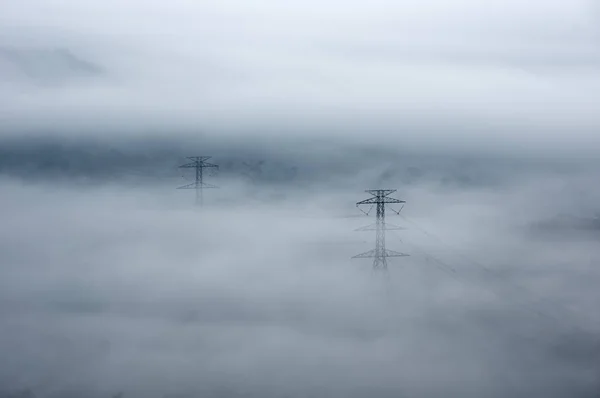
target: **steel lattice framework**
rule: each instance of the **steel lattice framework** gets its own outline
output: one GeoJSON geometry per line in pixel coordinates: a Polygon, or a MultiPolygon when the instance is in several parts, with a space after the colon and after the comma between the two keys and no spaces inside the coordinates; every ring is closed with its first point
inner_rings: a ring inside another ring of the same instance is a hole
{"type": "MultiPolygon", "coordinates": [[[[374,196],[370,198],[356,203],[357,208],[363,205],[371,205],[369,212],[365,212],[367,215],[373,207],[376,207],[376,223],[368,226],[357,229],[357,231],[368,231],[375,230],[376,234],[375,249],[357,255],[351,258],[373,258],[373,270],[387,270],[387,257],[402,257],[410,255],[386,249],[385,234],[385,230],[401,230],[402,228],[385,222],[385,210],[387,204],[403,204],[407,202],[388,196],[397,191],[394,189],[380,189],[376,190],[370,190],[364,191],[374,196]]],[[[398,214],[401,211],[391,210],[398,214]]]]}
{"type": "Polygon", "coordinates": [[[179,187],[176,189],[195,189],[196,193],[196,205],[203,206],[203,190],[207,188],[218,188],[217,186],[203,182],[204,175],[203,170],[206,168],[218,169],[218,165],[206,162],[206,161],[212,157],[208,156],[197,156],[195,157],[188,157],[186,158],[192,160],[192,162],[179,166],[179,168],[191,168],[195,169],[195,182],[190,184],[179,187]]]}

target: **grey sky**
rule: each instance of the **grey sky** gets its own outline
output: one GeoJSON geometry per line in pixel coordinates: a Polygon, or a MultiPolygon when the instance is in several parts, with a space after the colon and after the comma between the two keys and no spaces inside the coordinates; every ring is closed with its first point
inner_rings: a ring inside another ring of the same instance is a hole
{"type": "Polygon", "coordinates": [[[25,0],[4,2],[0,23],[0,76],[3,86],[3,131],[39,130],[49,124],[64,132],[84,135],[88,127],[102,126],[104,131],[143,131],[154,128],[164,134],[174,131],[203,131],[217,135],[321,135],[347,141],[367,134],[401,142],[463,147],[467,148],[589,150],[598,149],[596,104],[598,99],[598,10],[592,1],[443,1],[439,0],[399,1],[256,1],[251,4],[237,0],[203,1],[86,1],[76,2],[25,0]],[[29,61],[67,69],[56,73],[58,83],[47,85],[18,74],[6,48],[13,52],[48,51],[47,56],[29,61]],[[64,48],[83,63],[95,64],[98,73],[87,73],[52,50],[64,48]]]}

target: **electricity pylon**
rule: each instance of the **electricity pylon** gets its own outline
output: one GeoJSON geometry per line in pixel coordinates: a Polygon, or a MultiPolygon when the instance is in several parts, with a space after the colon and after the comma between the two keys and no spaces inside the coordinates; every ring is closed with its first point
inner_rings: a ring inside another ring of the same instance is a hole
{"type": "Polygon", "coordinates": [[[243,162],[243,165],[246,167],[247,171],[241,173],[252,183],[256,183],[259,178],[261,177],[263,172],[262,167],[266,161],[261,160],[256,162],[251,163],[243,162]]]}
{"type": "Polygon", "coordinates": [[[196,189],[196,205],[203,206],[203,189],[208,188],[218,188],[217,186],[209,184],[203,182],[203,168],[213,168],[218,169],[218,165],[206,162],[206,160],[210,159],[210,156],[198,156],[194,157],[186,157],[192,161],[192,162],[179,166],[179,168],[195,168],[195,182],[190,184],[179,187],[177,189],[196,189]]]}
{"type": "MultiPolygon", "coordinates": [[[[407,202],[388,196],[397,191],[390,189],[379,189],[377,190],[369,190],[365,191],[374,197],[355,203],[359,210],[361,205],[371,205],[371,208],[364,214],[368,214],[373,207],[376,206],[376,223],[368,226],[357,229],[357,231],[366,231],[375,230],[376,234],[375,249],[357,255],[351,258],[373,258],[373,269],[377,271],[387,271],[387,257],[401,257],[410,256],[407,254],[393,251],[386,249],[385,234],[385,230],[399,230],[403,228],[385,222],[385,212],[386,204],[403,204],[407,202]]],[[[401,212],[390,209],[398,214],[401,212]]]]}

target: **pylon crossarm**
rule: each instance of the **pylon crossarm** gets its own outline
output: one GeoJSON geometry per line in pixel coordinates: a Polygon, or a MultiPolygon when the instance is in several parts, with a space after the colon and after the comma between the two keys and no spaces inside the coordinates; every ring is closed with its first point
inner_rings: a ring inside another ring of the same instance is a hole
{"type": "Polygon", "coordinates": [[[375,198],[370,198],[356,203],[357,206],[369,204],[373,205],[378,203],[378,198],[374,197],[375,198]]]}
{"type": "Polygon", "coordinates": [[[385,197],[374,197],[356,203],[358,204],[356,205],[376,204],[381,203],[393,203],[397,204],[402,203],[406,203],[405,201],[393,198],[385,197]]]}
{"type": "Polygon", "coordinates": [[[211,184],[205,183],[200,184],[201,187],[206,188],[218,188],[220,187],[211,184]]]}
{"type": "Polygon", "coordinates": [[[195,168],[197,167],[197,163],[195,161],[194,163],[190,163],[179,166],[179,168],[195,168]]]}
{"type": "Polygon", "coordinates": [[[351,258],[371,258],[376,257],[376,249],[375,251],[374,249],[354,256],[351,258]]]}
{"type": "Polygon", "coordinates": [[[198,162],[203,162],[211,158],[211,156],[197,156],[195,157],[185,157],[188,159],[198,162]]]}
{"type": "Polygon", "coordinates": [[[410,256],[410,255],[406,253],[402,253],[390,250],[386,250],[382,253],[380,254],[376,253],[378,252],[374,249],[354,256],[351,258],[364,258],[385,257],[406,257],[410,256]]]}
{"type": "Polygon", "coordinates": [[[189,163],[179,166],[179,168],[191,168],[204,167],[219,168],[219,166],[215,164],[209,163],[202,161],[195,161],[190,163],[189,163]]]}
{"type": "Polygon", "coordinates": [[[370,190],[366,190],[364,191],[373,195],[379,195],[386,196],[397,191],[396,189],[374,189],[370,190]]]}
{"type": "Polygon", "coordinates": [[[409,254],[397,252],[396,251],[388,250],[386,249],[384,253],[384,257],[403,257],[410,256],[409,254]]]}
{"type": "Polygon", "coordinates": [[[176,188],[177,189],[195,189],[199,186],[198,185],[197,183],[193,183],[186,185],[176,188]]]}
{"type": "MultiPolygon", "coordinates": [[[[381,223],[381,228],[385,230],[404,230],[407,228],[400,227],[392,224],[386,223],[381,223]]],[[[355,229],[355,231],[370,231],[377,230],[377,223],[376,223],[374,224],[373,224],[355,229]]]]}
{"type": "Polygon", "coordinates": [[[218,188],[220,187],[211,184],[205,183],[193,183],[183,186],[176,188],[179,189],[189,189],[214,188],[218,188]]]}

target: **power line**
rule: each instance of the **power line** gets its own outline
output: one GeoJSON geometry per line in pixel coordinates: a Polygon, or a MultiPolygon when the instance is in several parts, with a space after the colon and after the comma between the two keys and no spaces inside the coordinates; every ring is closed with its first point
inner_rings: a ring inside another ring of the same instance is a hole
{"type": "Polygon", "coordinates": [[[380,271],[387,271],[387,257],[404,257],[409,255],[405,253],[401,253],[386,249],[385,236],[385,231],[403,229],[394,225],[385,222],[385,214],[386,204],[403,204],[407,202],[388,196],[397,191],[394,189],[379,189],[377,190],[369,190],[365,191],[374,197],[356,203],[356,206],[362,211],[359,206],[366,205],[371,205],[371,208],[364,214],[368,214],[373,207],[376,207],[376,223],[371,225],[357,229],[357,231],[366,231],[375,230],[376,234],[375,249],[354,256],[351,258],[373,258],[373,270],[380,271]]]}
{"type": "Polygon", "coordinates": [[[179,168],[191,168],[195,169],[195,182],[190,184],[179,187],[176,189],[194,189],[196,192],[196,205],[203,206],[203,190],[206,188],[218,188],[217,186],[203,182],[204,174],[203,170],[206,168],[210,168],[218,170],[218,165],[206,162],[206,161],[212,157],[208,156],[197,156],[195,157],[188,157],[186,158],[192,160],[192,162],[179,166],[179,168]]]}
{"type": "MultiPolygon", "coordinates": [[[[529,291],[519,284],[511,283],[508,287],[512,287],[512,294],[506,294],[488,286],[486,290],[500,298],[507,299],[520,307],[524,310],[543,318],[551,321],[558,325],[565,326],[569,330],[580,333],[586,331],[580,327],[571,319],[569,323],[565,325],[565,316],[571,315],[571,311],[559,303],[539,297],[533,303],[529,300],[519,299],[520,293],[524,293],[526,296],[531,295],[529,291]],[[551,305],[555,308],[561,308],[563,312],[562,316],[555,316],[539,309],[534,306],[536,304],[546,303],[551,305]]],[[[475,260],[460,252],[444,241],[439,237],[427,231],[415,222],[401,215],[403,220],[411,224],[418,230],[427,236],[438,241],[441,244],[445,246],[463,259],[481,268],[487,275],[499,277],[500,275],[494,270],[478,261],[475,260]]],[[[451,276],[447,271],[451,271],[456,276],[460,275],[457,269],[442,261],[432,256],[432,255],[421,249],[420,251],[427,257],[435,262],[442,269],[451,276]]]]}

